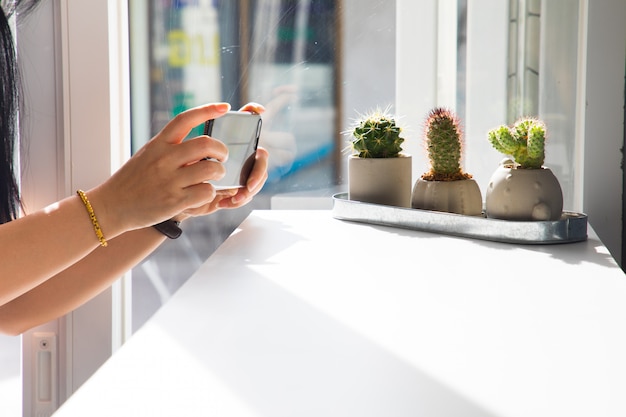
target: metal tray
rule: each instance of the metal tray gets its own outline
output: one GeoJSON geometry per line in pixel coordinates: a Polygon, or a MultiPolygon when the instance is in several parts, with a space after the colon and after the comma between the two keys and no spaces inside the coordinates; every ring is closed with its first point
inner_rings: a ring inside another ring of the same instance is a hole
{"type": "Polygon", "coordinates": [[[510,221],[486,218],[485,216],[471,216],[417,209],[397,207],[353,201],[348,199],[348,193],[333,194],[333,217],[339,219],[381,225],[396,227],[499,242],[525,244],[557,244],[583,241],[587,239],[587,214],[564,211],[560,220],[552,221],[510,221]]]}

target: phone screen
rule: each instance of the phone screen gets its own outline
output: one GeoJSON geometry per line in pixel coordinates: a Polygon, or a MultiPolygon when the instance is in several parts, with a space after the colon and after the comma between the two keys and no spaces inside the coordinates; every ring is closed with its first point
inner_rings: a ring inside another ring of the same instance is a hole
{"type": "Polygon", "coordinates": [[[225,189],[245,187],[248,178],[254,164],[255,156],[262,125],[261,115],[245,112],[231,111],[218,118],[209,120],[205,124],[204,134],[212,137],[221,141],[228,147],[229,153],[228,159],[224,164],[226,172],[224,177],[218,181],[209,181],[218,189],[225,189]]]}

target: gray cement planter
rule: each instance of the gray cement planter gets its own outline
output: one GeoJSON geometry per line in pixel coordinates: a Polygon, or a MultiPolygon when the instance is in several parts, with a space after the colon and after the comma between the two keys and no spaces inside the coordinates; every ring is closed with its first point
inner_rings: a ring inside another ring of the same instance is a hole
{"type": "Polygon", "coordinates": [[[540,169],[520,169],[505,165],[501,165],[494,173],[491,178],[486,193],[486,215],[491,218],[510,220],[534,221],[557,220],[561,217],[563,208],[563,194],[558,180],[551,170],[544,167],[540,169]]]}
{"type": "Polygon", "coordinates": [[[452,181],[429,181],[418,178],[413,189],[412,200],[412,208],[446,212],[473,216],[482,215],[482,196],[477,183],[473,179],[469,179],[452,181]]]}
{"type": "Polygon", "coordinates": [[[407,154],[402,154],[394,158],[360,158],[352,154],[348,160],[349,200],[409,208],[411,203],[412,157],[407,154]]]}

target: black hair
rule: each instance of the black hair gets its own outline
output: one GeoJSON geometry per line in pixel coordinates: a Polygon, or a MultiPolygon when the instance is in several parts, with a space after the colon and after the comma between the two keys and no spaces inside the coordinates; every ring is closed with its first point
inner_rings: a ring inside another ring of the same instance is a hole
{"type": "Polygon", "coordinates": [[[21,94],[20,83],[20,74],[17,63],[16,51],[13,36],[9,22],[9,18],[14,14],[22,15],[30,11],[37,5],[38,1],[2,1],[0,5],[2,12],[0,16],[0,224],[17,218],[21,204],[20,192],[16,177],[16,156],[15,152],[18,133],[18,123],[21,94]]]}

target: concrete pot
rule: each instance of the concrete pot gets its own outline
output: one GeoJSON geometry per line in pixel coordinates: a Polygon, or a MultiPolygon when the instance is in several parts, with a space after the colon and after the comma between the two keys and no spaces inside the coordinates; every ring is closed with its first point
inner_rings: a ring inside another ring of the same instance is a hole
{"type": "Polygon", "coordinates": [[[428,181],[420,178],[416,182],[413,189],[412,198],[412,208],[421,209],[454,213],[473,216],[482,215],[482,195],[479,187],[475,180],[470,179],[451,181],[428,181]]]}
{"type": "Polygon", "coordinates": [[[355,155],[351,155],[348,160],[349,200],[409,208],[411,203],[412,157],[407,154],[401,154],[396,158],[360,158],[355,155]]]}
{"type": "Polygon", "coordinates": [[[506,164],[500,166],[491,177],[486,193],[486,217],[509,220],[538,221],[557,220],[562,216],[563,202],[563,196],[561,187],[557,178],[551,170],[544,167],[540,169],[519,169],[506,164]]]}

